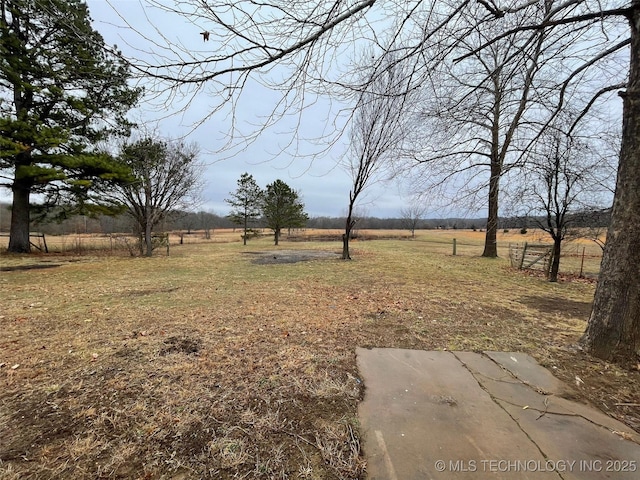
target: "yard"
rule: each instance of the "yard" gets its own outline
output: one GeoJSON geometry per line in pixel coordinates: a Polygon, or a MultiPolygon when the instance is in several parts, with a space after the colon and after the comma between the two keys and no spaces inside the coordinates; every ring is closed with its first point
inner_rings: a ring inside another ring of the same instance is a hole
{"type": "MultiPolygon", "coordinates": [[[[572,275],[553,285],[537,274],[513,270],[508,263],[505,245],[520,238],[500,237],[502,259],[482,259],[482,232],[420,232],[415,239],[392,239],[352,242],[352,262],[339,261],[340,243],[306,241],[284,242],[276,249],[269,237],[254,239],[244,248],[237,233],[215,233],[210,241],[173,243],[168,257],[164,252],[150,258],[133,258],[126,255],[76,255],[71,253],[28,256],[0,255],[0,329],[0,479],[47,478],[216,478],[363,479],[365,464],[359,445],[357,405],[365,390],[355,365],[355,346],[426,349],[519,351],[529,353],[566,383],[571,383],[583,398],[636,430],[640,430],[640,370],[596,361],[575,347],[587,323],[595,282],[572,275]],[[457,255],[452,255],[451,237],[458,238],[457,255]]],[[[596,254],[587,256],[587,268],[597,272],[596,254]]]]}

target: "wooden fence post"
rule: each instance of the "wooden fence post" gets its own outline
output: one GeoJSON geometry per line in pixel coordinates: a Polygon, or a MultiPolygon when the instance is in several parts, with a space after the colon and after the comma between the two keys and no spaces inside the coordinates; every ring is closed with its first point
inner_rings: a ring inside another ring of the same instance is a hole
{"type": "Polygon", "coordinates": [[[525,242],[523,248],[520,262],[519,269],[521,270],[523,267],[524,262],[527,248],[528,244],[529,243],[525,242]]]}
{"type": "Polygon", "coordinates": [[[457,252],[457,242],[455,237],[453,240],[453,256],[456,256],[457,252]]]}

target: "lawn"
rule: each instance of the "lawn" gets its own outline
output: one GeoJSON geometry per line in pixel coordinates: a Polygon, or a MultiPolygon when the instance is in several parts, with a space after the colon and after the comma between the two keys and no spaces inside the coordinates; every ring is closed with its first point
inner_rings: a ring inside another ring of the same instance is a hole
{"type": "Polygon", "coordinates": [[[352,242],[352,262],[338,261],[339,242],[285,241],[275,248],[268,237],[256,239],[243,247],[236,232],[224,241],[214,234],[213,240],[172,245],[170,255],[160,254],[151,258],[92,255],[0,256],[0,329],[0,479],[47,478],[261,478],[318,479],[363,478],[365,465],[359,445],[357,404],[366,391],[355,365],[355,347],[397,347],[436,350],[490,350],[527,352],[577,390],[579,396],[636,429],[640,429],[639,409],[640,371],[593,360],[574,347],[585,327],[594,290],[594,281],[572,278],[552,285],[537,275],[510,269],[506,256],[507,238],[501,238],[501,259],[482,259],[482,232],[437,234],[421,232],[414,240],[393,239],[352,242]],[[451,237],[459,238],[458,255],[452,256],[451,237]]]}

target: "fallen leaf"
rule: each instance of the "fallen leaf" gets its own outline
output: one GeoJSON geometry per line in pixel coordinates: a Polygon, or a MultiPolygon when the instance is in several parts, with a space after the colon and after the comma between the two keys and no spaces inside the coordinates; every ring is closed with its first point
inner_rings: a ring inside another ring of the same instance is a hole
{"type": "Polygon", "coordinates": [[[12,370],[16,370],[20,365],[21,364],[14,364],[11,368],[12,370]]]}

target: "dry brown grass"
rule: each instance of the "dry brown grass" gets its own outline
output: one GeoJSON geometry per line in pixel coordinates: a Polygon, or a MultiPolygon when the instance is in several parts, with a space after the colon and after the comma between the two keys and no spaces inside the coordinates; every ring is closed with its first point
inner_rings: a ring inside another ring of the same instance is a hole
{"type": "MultiPolygon", "coordinates": [[[[142,258],[87,256],[1,256],[2,266],[43,267],[0,272],[0,327],[4,333],[0,343],[0,478],[289,478],[316,479],[361,478],[365,466],[359,450],[357,408],[363,389],[355,364],[355,346],[433,349],[524,351],[531,354],[566,382],[580,378],[579,393],[610,414],[639,429],[638,408],[615,404],[639,402],[640,372],[593,360],[573,347],[585,326],[594,287],[592,282],[576,281],[549,284],[540,278],[509,269],[505,260],[480,259],[482,240],[454,233],[461,241],[455,258],[445,236],[353,243],[354,260],[346,263],[333,258],[293,263],[256,264],[259,254],[275,250],[269,238],[253,240],[245,249],[237,241],[193,243],[172,247],[171,255],[142,258]]],[[[311,249],[337,253],[339,243],[284,243],[278,251],[311,249]]]]}

